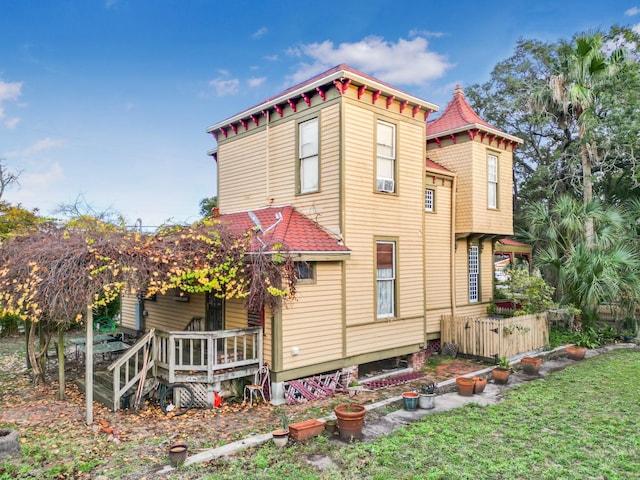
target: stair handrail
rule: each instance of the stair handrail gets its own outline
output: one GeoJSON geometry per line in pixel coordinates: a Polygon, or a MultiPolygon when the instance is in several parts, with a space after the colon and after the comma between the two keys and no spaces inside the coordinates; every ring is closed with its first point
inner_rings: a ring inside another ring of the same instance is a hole
{"type": "Polygon", "coordinates": [[[155,328],[152,328],[143,336],[129,349],[107,367],[107,371],[113,371],[113,410],[116,411],[120,408],[120,401],[126,392],[139,381],[143,370],[148,371],[154,367],[156,355],[153,343],[155,339],[155,328]],[[142,363],[134,362],[135,372],[129,379],[129,360],[138,354],[144,348],[151,343],[149,350],[149,354],[146,361],[146,365],[142,363]],[[121,386],[121,368],[125,365],[125,382],[121,386]]]}

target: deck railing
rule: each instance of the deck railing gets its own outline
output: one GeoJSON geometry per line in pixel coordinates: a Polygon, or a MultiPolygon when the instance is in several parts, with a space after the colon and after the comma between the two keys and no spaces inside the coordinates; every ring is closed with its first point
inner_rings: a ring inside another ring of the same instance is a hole
{"type": "Polygon", "coordinates": [[[156,332],[156,349],[155,353],[157,374],[170,383],[183,382],[214,383],[229,379],[242,377],[254,373],[260,365],[263,355],[262,328],[258,327],[217,331],[184,331],[156,332]]]}
{"type": "Polygon", "coordinates": [[[143,370],[147,371],[146,376],[149,377],[153,375],[154,364],[153,345],[155,330],[152,328],[149,332],[142,337],[129,349],[116,360],[108,366],[108,371],[113,371],[113,407],[115,412],[119,409],[122,397],[135,385],[141,380],[143,370]],[[147,350],[147,355],[143,354],[147,350]]]}
{"type": "Polygon", "coordinates": [[[490,359],[496,359],[511,356],[545,347],[549,341],[549,333],[547,321],[547,312],[504,318],[442,315],[441,341],[457,344],[459,353],[490,359]]]}

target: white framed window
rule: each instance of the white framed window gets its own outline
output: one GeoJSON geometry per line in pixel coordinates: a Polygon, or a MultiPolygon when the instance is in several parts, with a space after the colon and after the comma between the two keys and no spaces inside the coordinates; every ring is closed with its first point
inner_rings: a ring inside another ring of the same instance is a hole
{"type": "Polygon", "coordinates": [[[469,251],[468,265],[469,285],[469,302],[478,302],[479,298],[479,246],[470,246],[469,251]]]}
{"type": "Polygon", "coordinates": [[[376,241],[376,263],[377,289],[377,318],[390,318],[395,316],[395,295],[396,283],[395,242],[385,241],[376,241]]]}
{"type": "Polygon", "coordinates": [[[497,209],[498,176],[498,157],[490,153],[487,158],[487,167],[488,189],[488,208],[497,209]]]}
{"type": "Polygon", "coordinates": [[[396,126],[387,122],[377,121],[377,131],[376,142],[377,142],[376,189],[378,191],[391,193],[395,191],[395,169],[396,147],[396,126]]]}
{"type": "Polygon", "coordinates": [[[315,118],[299,124],[299,189],[300,193],[307,193],[319,191],[319,162],[318,119],[315,118]]]}
{"type": "Polygon", "coordinates": [[[428,212],[432,212],[434,211],[435,199],[435,190],[433,189],[428,188],[426,189],[425,190],[425,211],[428,212]]]}

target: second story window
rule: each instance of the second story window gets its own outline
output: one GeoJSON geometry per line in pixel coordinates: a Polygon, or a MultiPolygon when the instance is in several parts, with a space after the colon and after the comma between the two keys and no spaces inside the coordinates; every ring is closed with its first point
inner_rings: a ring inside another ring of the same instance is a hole
{"type": "Polygon", "coordinates": [[[498,158],[496,155],[488,154],[487,167],[488,189],[488,208],[493,209],[497,208],[498,180],[498,158]]]}
{"type": "Polygon", "coordinates": [[[376,184],[376,190],[382,192],[395,192],[395,183],[396,129],[395,125],[382,121],[378,121],[377,126],[377,158],[376,173],[377,177],[376,184]]]}
{"type": "Polygon", "coordinates": [[[435,193],[434,189],[427,188],[425,191],[425,212],[434,212],[435,193]]]}
{"type": "Polygon", "coordinates": [[[299,124],[299,193],[309,193],[319,191],[319,152],[318,119],[315,118],[299,124]]]}

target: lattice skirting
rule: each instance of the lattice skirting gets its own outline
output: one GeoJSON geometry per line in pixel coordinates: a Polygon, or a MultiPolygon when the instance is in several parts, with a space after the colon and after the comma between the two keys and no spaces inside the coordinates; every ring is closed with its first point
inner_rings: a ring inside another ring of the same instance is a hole
{"type": "MultiPolygon", "coordinates": [[[[213,385],[202,383],[185,383],[194,391],[194,403],[193,407],[198,408],[212,408],[214,403],[214,394],[213,385]]],[[[178,397],[176,400],[177,405],[181,408],[186,407],[189,400],[189,395],[185,394],[178,390],[178,397]]]]}

